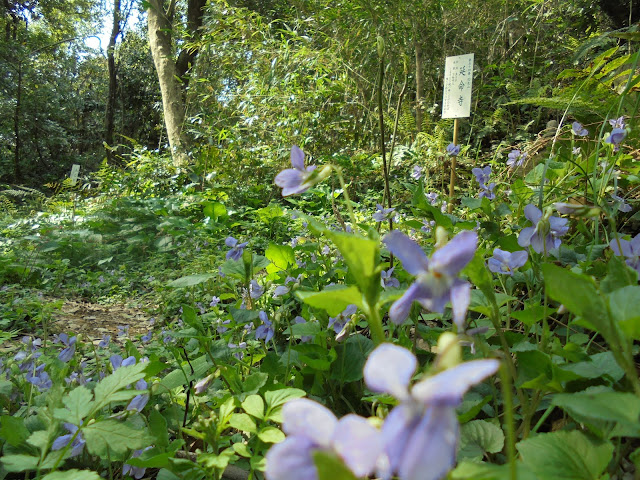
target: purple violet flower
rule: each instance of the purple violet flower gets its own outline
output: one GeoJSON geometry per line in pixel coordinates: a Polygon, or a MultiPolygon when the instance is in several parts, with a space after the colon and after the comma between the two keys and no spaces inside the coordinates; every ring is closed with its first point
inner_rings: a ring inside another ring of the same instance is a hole
{"type": "Polygon", "coordinates": [[[77,339],[76,335],[70,338],[66,333],[62,333],[58,335],[58,340],[66,347],[58,354],[58,359],[65,363],[66,363],[72,359],[75,352],[75,344],[77,339]]]}
{"type": "MultiPolygon", "coordinates": [[[[305,335],[304,335],[300,337],[301,342],[305,343],[309,342],[313,340],[313,336],[305,335]]],[[[299,324],[306,323],[306,321],[303,317],[299,316],[296,316],[293,320],[295,324],[299,324]]]]}
{"type": "Polygon", "coordinates": [[[561,241],[558,237],[564,236],[569,230],[567,218],[551,216],[549,211],[543,216],[542,212],[533,204],[529,204],[524,209],[525,217],[534,225],[523,229],[518,238],[518,244],[522,247],[531,246],[535,252],[540,253],[547,252],[560,246],[561,241]]]}
{"type": "MultiPolygon", "coordinates": [[[[126,410],[131,411],[135,410],[139,412],[143,410],[149,400],[149,395],[146,393],[135,396],[126,407],[126,410]]],[[[136,384],[136,390],[146,390],[148,386],[147,382],[143,379],[139,379],[136,384]]]]}
{"type": "Polygon", "coordinates": [[[609,135],[604,141],[609,144],[611,144],[614,146],[613,151],[616,152],[618,151],[622,142],[626,138],[627,134],[627,130],[623,128],[614,128],[609,135]]]}
{"type": "Polygon", "coordinates": [[[610,119],[608,120],[610,124],[613,128],[624,129],[626,126],[625,118],[626,117],[622,116],[616,119],[610,119]]]}
{"type": "Polygon", "coordinates": [[[219,297],[215,296],[213,296],[211,301],[209,305],[212,307],[213,307],[217,306],[220,301],[221,301],[219,297]]]}
{"type": "Polygon", "coordinates": [[[413,168],[411,175],[412,178],[416,180],[418,180],[421,178],[423,169],[422,168],[422,167],[418,165],[414,165],[413,168]]]}
{"type": "Polygon", "coordinates": [[[624,198],[621,197],[615,194],[611,194],[611,197],[613,201],[612,204],[618,211],[625,213],[629,212],[632,210],[632,206],[625,202],[624,198]]]}
{"type": "Polygon", "coordinates": [[[376,464],[382,452],[383,444],[379,430],[370,425],[366,419],[353,414],[347,415],[338,421],[334,414],[321,404],[305,398],[300,398],[285,403],[282,410],[282,427],[287,436],[284,441],[275,445],[266,453],[266,480],[317,480],[318,473],[313,460],[313,452],[318,451],[325,451],[337,454],[357,478],[367,477],[376,470],[376,464]]]}
{"type": "Polygon", "coordinates": [[[617,239],[612,239],[609,245],[616,255],[625,257],[626,264],[640,273],[640,233],[629,241],[621,238],[617,239]]]}
{"type": "Polygon", "coordinates": [[[576,121],[572,123],[572,133],[576,136],[581,136],[579,137],[587,136],[589,135],[589,131],[580,123],[576,121]]]}
{"type": "Polygon", "coordinates": [[[393,217],[395,214],[395,208],[385,208],[380,204],[376,204],[376,212],[372,215],[373,219],[377,222],[381,222],[386,221],[393,217]]]}
{"type": "Polygon", "coordinates": [[[397,279],[392,277],[393,272],[395,267],[393,267],[385,271],[384,269],[381,273],[381,285],[384,289],[391,287],[395,288],[399,288],[400,284],[397,279]]]}
{"type": "Polygon", "coordinates": [[[457,156],[460,152],[461,148],[460,145],[456,145],[452,143],[451,143],[446,147],[446,151],[448,155],[453,156],[457,156]]]}
{"type": "Polygon", "coordinates": [[[26,380],[33,385],[37,387],[39,391],[44,391],[49,389],[52,385],[52,381],[48,373],[44,371],[45,365],[44,363],[33,369],[33,364],[31,364],[30,370],[26,375],[26,380]]]}
{"type": "Polygon", "coordinates": [[[273,293],[272,298],[277,298],[286,294],[290,291],[289,287],[288,287],[284,285],[280,285],[275,288],[275,289],[273,293]]]}
{"type": "Polygon", "coordinates": [[[507,166],[512,168],[516,168],[522,166],[526,160],[527,156],[527,152],[522,152],[517,149],[513,149],[508,155],[507,166]]]}
{"type": "Polygon", "coordinates": [[[344,311],[339,314],[335,317],[330,317],[329,319],[328,326],[330,329],[332,326],[336,334],[340,333],[351,318],[352,315],[356,313],[358,307],[354,304],[351,304],[346,307],[344,311]]]}
{"type": "Polygon", "coordinates": [[[197,382],[194,386],[194,390],[195,394],[199,395],[205,392],[210,386],[215,378],[215,374],[211,374],[197,382]]]}
{"type": "Polygon", "coordinates": [[[264,311],[259,311],[259,317],[262,322],[262,324],[256,328],[255,335],[255,339],[264,339],[265,343],[269,342],[273,338],[274,334],[274,330],[271,321],[269,321],[267,315],[264,311]]]}
{"type": "Polygon", "coordinates": [[[136,364],[136,359],[134,356],[130,356],[124,359],[119,354],[115,354],[110,357],[110,362],[112,366],[114,371],[121,367],[131,366],[136,364]]]}
{"type": "MultiPolygon", "coordinates": [[[[51,449],[55,451],[59,450],[67,446],[78,430],[77,426],[73,424],[65,422],[63,425],[69,434],[62,435],[56,438],[53,442],[51,449]]],[[[81,432],[78,432],[72,444],[71,457],[77,456],[81,454],[86,444],[81,432]]]]}
{"type": "Polygon", "coordinates": [[[491,173],[491,166],[488,165],[483,168],[479,168],[477,167],[472,169],[472,173],[475,177],[479,184],[481,188],[486,188],[486,183],[489,181],[491,173]]]}
{"type": "MultiPolygon", "coordinates": [[[[309,181],[312,175],[317,166],[313,165],[306,167],[304,165],[305,156],[303,151],[298,147],[294,145],[291,150],[290,161],[293,168],[284,170],[275,177],[275,184],[283,189],[282,193],[282,197],[305,192],[316,182],[309,181]]],[[[329,172],[326,166],[316,180],[319,181],[326,177],[329,172]]]]}
{"type": "Polygon", "coordinates": [[[477,245],[477,233],[470,231],[460,232],[445,245],[435,251],[430,260],[415,242],[399,231],[395,230],[386,235],[383,240],[389,250],[400,259],[406,271],[410,274],[416,276],[416,280],[407,290],[402,297],[393,304],[389,311],[389,316],[394,323],[399,325],[407,319],[413,302],[417,301],[426,309],[433,312],[442,313],[447,302],[451,301],[453,321],[462,331],[470,298],[471,285],[467,282],[457,278],[458,273],[470,262],[475,253],[477,245]]]}
{"type": "MultiPolygon", "coordinates": [[[[122,469],[122,476],[129,475],[137,480],[142,479],[146,471],[146,467],[135,467],[125,463],[122,469]]],[[[135,458],[140,456],[143,452],[153,447],[150,446],[144,449],[136,450],[132,453],[131,458],[135,458]]]]}
{"type": "Polygon", "coordinates": [[[225,245],[231,248],[226,254],[226,259],[228,260],[230,259],[236,261],[240,260],[243,254],[244,248],[247,246],[248,242],[238,243],[238,240],[231,236],[230,236],[225,239],[225,245]]]}
{"type": "Polygon", "coordinates": [[[384,343],[376,348],[370,355],[364,367],[364,378],[368,388],[377,393],[387,392],[397,398],[400,402],[385,419],[381,432],[388,468],[384,478],[390,478],[393,472],[403,480],[441,480],[454,465],[459,434],[459,425],[455,409],[459,406],[467,390],[498,370],[500,363],[493,359],[477,360],[463,363],[420,381],[409,390],[410,381],[417,367],[417,359],[409,350],[389,343],[384,343]]]}
{"type": "Polygon", "coordinates": [[[495,248],[492,256],[488,261],[488,267],[491,272],[512,275],[514,270],[523,266],[524,266],[528,259],[528,255],[527,251],[510,252],[495,248]]]}
{"type": "Polygon", "coordinates": [[[256,280],[251,280],[249,287],[250,295],[251,299],[256,299],[262,296],[264,292],[264,287],[260,286],[257,282],[256,280]]]}
{"type": "Polygon", "coordinates": [[[496,185],[495,182],[490,182],[489,184],[482,188],[482,189],[479,194],[479,198],[481,198],[485,197],[489,200],[491,200],[495,199],[495,195],[494,191],[493,191],[496,185]]]}

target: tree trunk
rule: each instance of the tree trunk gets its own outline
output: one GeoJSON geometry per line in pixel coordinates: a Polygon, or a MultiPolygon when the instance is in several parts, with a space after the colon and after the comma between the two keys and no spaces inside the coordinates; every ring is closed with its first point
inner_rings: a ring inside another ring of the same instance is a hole
{"type": "Polygon", "coordinates": [[[149,0],[148,17],[148,30],[150,47],[159,82],[163,105],[164,119],[174,165],[179,166],[186,164],[188,160],[186,153],[186,147],[187,143],[183,134],[183,125],[185,117],[185,104],[182,90],[177,77],[177,70],[172,51],[172,23],[175,6],[175,0],[171,1],[166,11],[162,0],[149,0]]]}
{"type": "Polygon", "coordinates": [[[14,141],[15,145],[14,158],[14,183],[18,183],[22,180],[21,161],[21,144],[20,119],[22,103],[22,84],[23,76],[22,63],[18,62],[18,70],[16,100],[14,112],[14,141]]]}
{"type": "Polygon", "coordinates": [[[415,43],[415,56],[416,70],[415,74],[416,88],[416,129],[418,134],[422,131],[423,121],[424,84],[423,65],[423,53],[419,38],[416,38],[415,43]]]}
{"type": "Polygon", "coordinates": [[[117,75],[114,52],[117,38],[120,33],[120,22],[121,0],[114,0],[113,19],[113,26],[107,49],[109,83],[108,96],[106,108],[106,122],[105,130],[106,156],[109,163],[112,163],[114,155],[112,149],[114,142],[114,121],[117,85],[117,75]]]}

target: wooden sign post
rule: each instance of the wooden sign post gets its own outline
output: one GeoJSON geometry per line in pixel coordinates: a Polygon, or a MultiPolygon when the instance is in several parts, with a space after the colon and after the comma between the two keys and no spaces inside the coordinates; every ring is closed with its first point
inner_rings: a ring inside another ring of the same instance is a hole
{"type": "MultiPolygon", "coordinates": [[[[445,64],[445,74],[443,99],[442,118],[454,118],[453,144],[457,146],[458,138],[458,126],[459,118],[468,118],[470,114],[474,58],[474,54],[466,54],[457,56],[447,57],[445,64]]],[[[449,191],[449,196],[448,213],[452,213],[454,192],[456,178],[455,173],[457,158],[454,154],[451,159],[451,171],[449,191]]]]}

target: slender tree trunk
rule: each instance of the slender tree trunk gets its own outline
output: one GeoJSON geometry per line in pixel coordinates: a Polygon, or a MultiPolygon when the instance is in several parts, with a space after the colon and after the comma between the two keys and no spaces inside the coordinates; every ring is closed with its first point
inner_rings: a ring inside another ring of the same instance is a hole
{"type": "Polygon", "coordinates": [[[20,118],[22,103],[22,83],[23,75],[22,64],[20,61],[18,64],[17,88],[16,97],[16,103],[14,111],[14,139],[15,143],[14,160],[14,182],[18,183],[22,180],[21,164],[21,141],[22,141],[20,133],[20,118]]]}
{"type": "Polygon", "coordinates": [[[109,163],[112,163],[114,155],[112,149],[114,142],[114,136],[115,124],[114,120],[117,85],[117,70],[115,60],[115,47],[118,35],[120,34],[120,22],[121,0],[114,0],[113,17],[113,26],[107,49],[109,83],[108,96],[106,108],[106,125],[105,132],[106,154],[109,163]]]}
{"type": "Polygon", "coordinates": [[[179,166],[187,163],[186,142],[183,133],[183,125],[185,117],[185,105],[181,87],[179,83],[175,61],[173,57],[171,35],[173,11],[175,7],[173,0],[165,12],[163,0],[150,0],[148,11],[148,30],[150,47],[159,82],[163,104],[164,119],[174,165],[179,166]]]}
{"type": "Polygon", "coordinates": [[[424,86],[424,81],[423,68],[424,68],[422,47],[420,43],[419,36],[416,36],[415,45],[415,56],[416,70],[415,74],[416,88],[416,129],[418,134],[422,131],[423,121],[424,86]]]}

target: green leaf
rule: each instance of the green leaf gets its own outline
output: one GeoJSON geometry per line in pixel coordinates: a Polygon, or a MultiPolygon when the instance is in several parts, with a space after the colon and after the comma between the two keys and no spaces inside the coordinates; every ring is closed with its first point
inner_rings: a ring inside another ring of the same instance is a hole
{"type": "Polygon", "coordinates": [[[273,273],[281,271],[286,271],[288,267],[295,264],[295,256],[293,248],[288,245],[279,245],[271,242],[265,251],[265,257],[272,263],[267,266],[267,273],[273,273]]]}
{"type": "Polygon", "coordinates": [[[245,394],[249,394],[249,395],[257,393],[258,390],[265,385],[268,379],[268,374],[263,372],[254,372],[245,378],[242,384],[242,390],[245,394]]]}
{"type": "Polygon", "coordinates": [[[553,299],[563,304],[567,309],[587,322],[592,329],[600,331],[607,340],[612,338],[612,328],[610,324],[606,306],[593,281],[590,277],[573,273],[565,269],[552,264],[544,264],[542,267],[547,294],[553,299]]]}
{"type": "Polygon", "coordinates": [[[84,470],[70,469],[72,470],[58,471],[52,472],[44,476],[42,480],[100,480],[101,478],[96,472],[88,470],[84,470]]]}
{"type": "Polygon", "coordinates": [[[81,425],[83,419],[92,410],[94,403],[92,400],[93,396],[89,390],[83,386],[78,386],[63,398],[62,400],[66,408],[62,409],[59,408],[54,410],[54,417],[63,421],[69,422],[75,425],[81,425]]]}
{"type": "Polygon", "coordinates": [[[261,396],[257,395],[249,395],[241,404],[241,405],[245,412],[257,418],[262,419],[264,415],[264,402],[261,396]]]}
{"type": "Polygon", "coordinates": [[[325,233],[334,243],[342,255],[349,268],[349,272],[355,279],[363,295],[369,298],[377,298],[377,294],[380,289],[380,271],[377,269],[379,261],[379,241],[374,240],[352,234],[328,231],[325,233]]]}
{"type": "Polygon", "coordinates": [[[474,257],[464,269],[464,273],[468,275],[472,283],[478,287],[490,304],[495,310],[497,313],[498,308],[491,275],[486,268],[484,260],[480,253],[476,253],[474,257]]]}
{"type": "Polygon", "coordinates": [[[246,444],[242,443],[234,443],[232,446],[233,450],[239,455],[246,458],[249,458],[253,456],[252,452],[250,450],[246,444]]]}
{"type": "MultiPolygon", "coordinates": [[[[452,480],[512,480],[510,465],[498,465],[487,463],[472,461],[462,461],[450,474],[452,480]]],[[[521,463],[517,462],[517,480],[541,480],[521,463]]]]}
{"type": "Polygon", "coordinates": [[[168,433],[167,422],[163,415],[158,411],[152,408],[149,418],[149,424],[150,432],[155,438],[154,444],[159,447],[165,448],[169,445],[169,438],[168,433]]]}
{"type": "Polygon", "coordinates": [[[209,273],[205,274],[195,274],[182,277],[172,281],[168,283],[168,287],[177,288],[191,287],[206,282],[216,275],[209,273]]]}
{"type": "Polygon", "coordinates": [[[313,454],[313,459],[318,471],[318,480],[358,480],[354,475],[337,456],[331,453],[320,450],[316,450],[313,454]]]}
{"type": "Polygon", "coordinates": [[[267,426],[259,431],[257,435],[259,439],[266,443],[279,443],[285,439],[285,435],[282,431],[275,427],[271,426],[267,426]]]}
{"type": "Polygon", "coordinates": [[[303,397],[306,395],[306,391],[300,389],[294,388],[281,388],[283,389],[269,391],[264,393],[265,400],[268,408],[272,409],[282,405],[288,401],[294,399],[303,397]]]}
{"type": "Polygon", "coordinates": [[[459,447],[458,454],[461,458],[483,458],[486,453],[497,453],[503,449],[505,437],[503,431],[497,426],[485,420],[474,420],[461,426],[459,447]]]}
{"type": "Polygon", "coordinates": [[[11,446],[17,447],[23,443],[31,434],[24,424],[24,418],[11,416],[7,415],[3,415],[0,419],[0,438],[4,439],[11,446]]]}
{"type": "Polygon", "coordinates": [[[367,358],[374,346],[373,342],[363,335],[357,334],[349,337],[346,342],[336,347],[337,355],[337,359],[331,371],[331,378],[343,382],[350,382],[357,381],[363,378],[363,368],[367,358]]]}
{"type": "Polygon", "coordinates": [[[592,379],[607,376],[611,378],[612,382],[618,382],[624,375],[624,371],[617,363],[614,356],[611,351],[595,354],[590,356],[589,360],[563,365],[561,369],[573,372],[582,377],[592,379]]]}
{"type": "Polygon", "coordinates": [[[114,401],[123,401],[135,397],[135,390],[125,392],[121,392],[126,386],[133,384],[145,376],[145,371],[147,364],[143,363],[119,368],[110,375],[106,377],[98,383],[94,390],[95,400],[95,408],[99,409],[114,401]]]}
{"type": "Polygon", "coordinates": [[[311,292],[297,291],[296,296],[305,303],[313,307],[323,309],[331,316],[336,316],[342,312],[349,304],[354,304],[362,309],[362,295],[356,286],[350,286],[339,285],[335,286],[329,286],[319,292],[311,292]]]}
{"type": "Polygon", "coordinates": [[[82,433],[85,439],[89,452],[106,460],[110,455],[117,454],[123,454],[130,450],[142,449],[153,443],[154,437],[147,432],[146,428],[142,428],[138,425],[134,426],[127,423],[109,419],[90,424],[82,427],[82,433]]]}
{"type": "Polygon", "coordinates": [[[609,307],[612,318],[628,336],[636,340],[640,340],[640,309],[637,307],[640,306],[640,286],[635,285],[623,287],[608,294],[609,307]]]}
{"type": "Polygon", "coordinates": [[[542,434],[523,440],[516,445],[525,465],[539,477],[557,480],[594,480],[599,478],[611,460],[614,448],[611,443],[594,439],[578,431],[574,430],[569,432],[564,431],[542,434]]]}
{"type": "Polygon", "coordinates": [[[306,364],[313,369],[323,371],[328,371],[335,360],[337,356],[336,350],[332,348],[329,350],[325,347],[313,344],[299,344],[297,345],[293,345],[291,348],[299,353],[299,357],[300,361],[306,364]]]}
{"type": "Polygon", "coordinates": [[[205,217],[211,218],[214,222],[218,222],[218,218],[227,216],[227,212],[226,208],[224,204],[220,202],[213,202],[207,201],[202,203],[203,207],[203,213],[205,217]]]}
{"type": "Polygon", "coordinates": [[[539,305],[533,305],[531,306],[525,306],[525,309],[517,311],[511,312],[511,317],[521,322],[530,327],[532,326],[544,318],[546,312],[547,316],[554,313],[556,309],[539,305]]]}
{"type": "Polygon", "coordinates": [[[229,421],[229,425],[234,428],[241,431],[252,433],[256,433],[257,430],[255,421],[248,414],[244,413],[236,413],[231,416],[229,421]]]}
{"type": "Polygon", "coordinates": [[[19,454],[9,455],[5,454],[1,459],[0,457],[0,463],[2,463],[4,469],[8,472],[20,472],[30,470],[34,470],[37,468],[39,461],[39,457],[30,456],[30,455],[19,454]]]}
{"type": "Polygon", "coordinates": [[[637,285],[638,279],[638,272],[634,269],[628,266],[624,260],[617,256],[612,256],[607,265],[607,274],[600,284],[601,291],[605,293],[609,293],[621,288],[631,285],[637,285]]]}
{"type": "Polygon", "coordinates": [[[640,399],[633,394],[629,393],[609,391],[601,392],[582,392],[567,394],[557,394],[553,396],[552,404],[562,408],[577,421],[589,425],[602,436],[609,438],[615,436],[629,436],[640,437],[640,425],[637,421],[640,417],[640,399]],[[614,423],[619,425],[617,429],[612,429],[614,423]]]}

